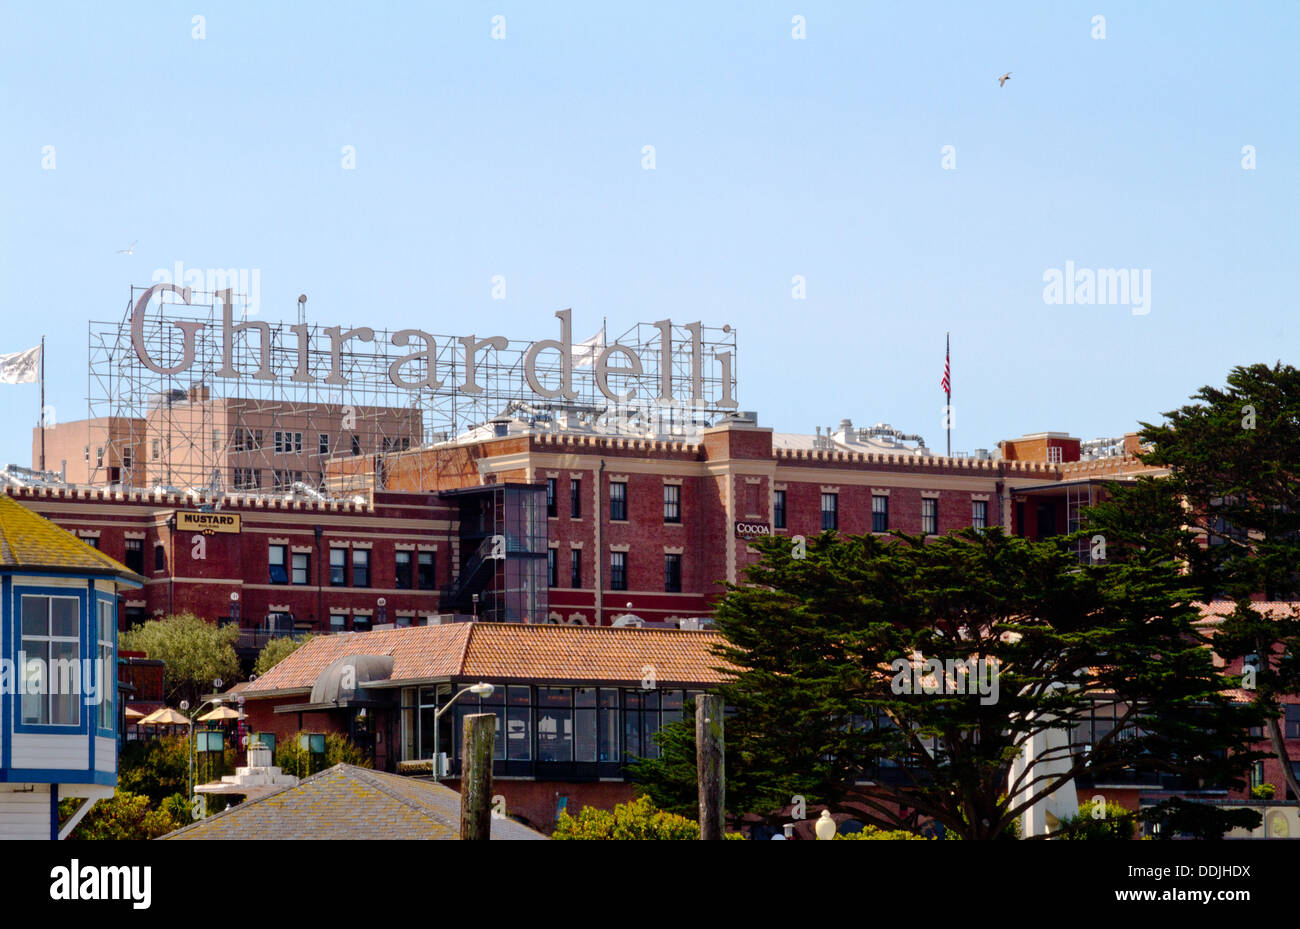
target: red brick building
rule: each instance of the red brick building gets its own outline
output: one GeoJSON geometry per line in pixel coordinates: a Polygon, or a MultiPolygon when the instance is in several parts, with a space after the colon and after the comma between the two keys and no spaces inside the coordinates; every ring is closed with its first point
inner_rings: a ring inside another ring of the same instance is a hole
{"type": "Polygon", "coordinates": [[[538,828],[550,828],[560,807],[573,812],[585,804],[607,808],[633,798],[633,786],[624,779],[628,758],[658,754],[652,737],[661,727],[682,718],[685,700],[721,681],[710,647],[720,640],[715,633],[665,629],[604,628],[471,622],[314,638],[255,681],[240,689],[251,731],[272,734],[278,743],[301,732],[343,732],[369,752],[376,768],[392,771],[402,762],[430,759],[436,748],[449,757],[448,785],[459,789],[462,719],[468,713],[494,713],[497,717],[493,791],[505,797],[507,812],[538,828]],[[483,680],[494,685],[493,694],[481,698],[461,691],[483,680]]]}

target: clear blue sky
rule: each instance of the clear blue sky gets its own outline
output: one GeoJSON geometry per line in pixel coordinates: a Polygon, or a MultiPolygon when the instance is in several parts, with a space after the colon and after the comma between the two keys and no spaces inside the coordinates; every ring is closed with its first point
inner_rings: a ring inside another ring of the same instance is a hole
{"type": "MultiPolygon", "coordinates": [[[[952,331],[956,450],[995,446],[997,439],[1053,428],[1079,436],[1116,435],[1177,405],[1200,384],[1221,383],[1232,364],[1296,359],[1300,5],[1290,2],[1203,5],[1185,2],[723,3],[75,3],[5,1],[0,8],[0,353],[49,340],[49,399],[63,421],[85,416],[87,320],[121,317],[131,286],[172,265],[260,268],[264,320],[292,319],[302,291],[315,321],[553,338],[555,309],[574,308],[576,336],[666,317],[739,327],[739,403],[779,430],[811,432],[815,424],[888,421],[941,447],[943,333],[952,331]],[[1078,267],[1151,269],[1151,313],[1137,317],[1125,306],[1045,305],[1043,273],[1070,260],[1078,267]],[[508,300],[491,300],[490,280],[505,275],[508,300]],[[806,277],[807,300],[791,299],[792,276],[806,277]],[[642,170],[642,145],[656,146],[656,170],[642,170]],[[1242,170],[1242,146],[1256,146],[1257,169],[1242,170]],[[506,40],[491,39],[493,15],[506,16],[506,40]],[[341,168],[342,146],[356,146],[356,170],[341,168]],[[807,39],[791,39],[793,15],[805,16],[807,39]],[[206,39],[192,39],[193,15],[206,16],[206,39]],[[956,169],[942,169],[942,146],[956,147],[956,169]],[[57,167],[42,171],[42,147],[53,145],[57,167]],[[1097,13],[1106,16],[1106,39],[1091,38],[1097,13]]],[[[5,385],[0,460],[28,464],[37,387],[5,385]]]]}

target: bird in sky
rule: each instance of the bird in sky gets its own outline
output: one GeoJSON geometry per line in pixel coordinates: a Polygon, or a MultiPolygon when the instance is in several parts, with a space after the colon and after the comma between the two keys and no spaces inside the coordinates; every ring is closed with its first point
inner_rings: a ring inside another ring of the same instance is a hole
{"type": "Polygon", "coordinates": [[[1011,77],[1011,72],[1007,72],[998,79],[999,85],[1000,87],[1004,86],[1006,82],[1011,77]]]}
{"type": "Polygon", "coordinates": [[[123,254],[132,255],[135,247],[138,243],[138,240],[136,240],[126,249],[117,250],[117,254],[123,254]]]}

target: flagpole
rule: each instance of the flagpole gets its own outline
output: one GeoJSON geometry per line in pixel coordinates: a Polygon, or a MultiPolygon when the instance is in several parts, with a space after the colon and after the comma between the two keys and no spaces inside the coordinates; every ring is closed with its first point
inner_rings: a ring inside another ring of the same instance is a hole
{"type": "Polygon", "coordinates": [[[40,362],[40,415],[39,419],[40,435],[40,471],[45,472],[45,426],[44,422],[45,376],[45,338],[43,334],[41,343],[40,362]]]}
{"type": "Polygon", "coordinates": [[[952,418],[951,407],[950,351],[950,332],[946,334],[946,354],[945,358],[946,370],[948,374],[947,404],[948,408],[946,412],[945,421],[947,440],[947,457],[951,458],[951,422],[952,418]]]}

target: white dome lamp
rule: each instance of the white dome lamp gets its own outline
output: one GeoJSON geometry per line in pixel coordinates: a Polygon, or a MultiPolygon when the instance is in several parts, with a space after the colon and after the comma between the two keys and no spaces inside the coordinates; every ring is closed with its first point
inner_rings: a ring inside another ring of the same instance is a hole
{"type": "Polygon", "coordinates": [[[832,819],[829,810],[823,810],[815,825],[816,838],[819,840],[832,840],[836,834],[837,828],[835,821],[832,819]]]}

